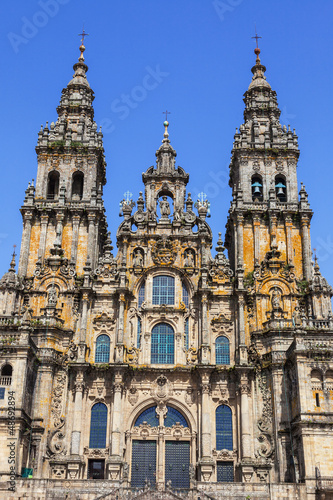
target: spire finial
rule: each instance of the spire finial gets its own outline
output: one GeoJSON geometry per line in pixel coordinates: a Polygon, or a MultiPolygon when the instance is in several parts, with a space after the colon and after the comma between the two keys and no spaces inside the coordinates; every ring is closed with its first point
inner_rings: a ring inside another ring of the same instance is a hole
{"type": "Polygon", "coordinates": [[[16,253],[15,251],[16,245],[13,245],[13,250],[12,259],[10,264],[10,268],[14,270],[15,268],[16,263],[15,261],[16,253]]]}
{"type": "Polygon", "coordinates": [[[84,58],[83,54],[85,50],[84,42],[84,38],[85,36],[89,36],[89,34],[85,32],[84,27],[83,28],[82,33],[78,34],[78,36],[81,36],[81,44],[79,48],[81,53],[79,58],[79,62],[80,61],[84,62],[84,58]]]}
{"type": "Polygon", "coordinates": [[[257,57],[256,61],[259,62],[260,62],[259,53],[260,55],[260,50],[258,46],[258,39],[259,39],[263,38],[257,34],[256,25],[255,26],[255,36],[251,37],[251,38],[256,40],[256,48],[254,49],[254,53],[255,53],[257,57]]]}
{"type": "Polygon", "coordinates": [[[166,118],[164,122],[163,121],[164,128],[165,126],[164,138],[162,142],[168,141],[169,133],[168,134],[168,129],[169,123],[167,119],[168,114],[170,114],[172,113],[167,110],[161,114],[165,114],[166,118]]]}

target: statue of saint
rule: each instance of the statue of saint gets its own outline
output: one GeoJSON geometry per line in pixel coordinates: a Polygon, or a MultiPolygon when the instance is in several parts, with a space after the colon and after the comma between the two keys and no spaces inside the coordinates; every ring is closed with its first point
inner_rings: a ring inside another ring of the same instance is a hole
{"type": "Polygon", "coordinates": [[[142,254],[140,250],[137,250],[134,255],[133,261],[133,265],[136,267],[142,267],[143,265],[143,259],[142,254]]]}
{"type": "Polygon", "coordinates": [[[162,198],[163,199],[159,201],[160,209],[161,214],[162,218],[168,217],[170,214],[170,206],[168,201],[167,200],[167,196],[163,196],[162,198]]]}
{"type": "Polygon", "coordinates": [[[274,290],[272,294],[271,301],[273,310],[282,310],[282,302],[280,293],[276,290],[274,290]]]}
{"type": "Polygon", "coordinates": [[[194,267],[194,260],[193,255],[191,251],[188,251],[185,256],[184,266],[187,267],[194,267]]]}

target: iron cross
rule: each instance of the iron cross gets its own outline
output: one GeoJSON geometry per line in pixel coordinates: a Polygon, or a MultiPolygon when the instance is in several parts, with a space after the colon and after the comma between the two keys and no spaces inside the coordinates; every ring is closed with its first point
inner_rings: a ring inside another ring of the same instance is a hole
{"type": "Polygon", "coordinates": [[[166,118],[166,122],[167,120],[167,115],[172,113],[170,112],[168,112],[167,110],[164,112],[161,113],[164,114],[165,112],[166,118]]]}
{"type": "Polygon", "coordinates": [[[258,39],[260,39],[263,37],[259,36],[258,37],[257,31],[254,37],[250,37],[253,39],[256,39],[256,46],[258,49],[258,39]]]}
{"type": "Polygon", "coordinates": [[[81,42],[83,46],[84,43],[84,38],[85,36],[89,36],[89,34],[85,32],[84,27],[81,34],[78,34],[78,36],[82,36],[81,42]]]}

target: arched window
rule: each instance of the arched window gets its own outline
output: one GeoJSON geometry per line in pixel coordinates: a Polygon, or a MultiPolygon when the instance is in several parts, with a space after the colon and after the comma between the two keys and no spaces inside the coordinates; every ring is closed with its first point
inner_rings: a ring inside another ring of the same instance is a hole
{"type": "Polygon", "coordinates": [[[220,405],[216,410],[216,450],[222,450],[224,449],[229,450],[233,450],[233,444],[232,421],[232,413],[231,408],[225,405],[220,405]]]}
{"type": "Polygon", "coordinates": [[[145,299],[145,282],[143,282],[139,290],[138,297],[138,307],[140,308],[145,299]]]}
{"type": "Polygon", "coordinates": [[[142,323],[140,318],[138,318],[137,327],[137,348],[139,348],[140,350],[141,344],[141,339],[142,327],[142,323]]]}
{"type": "Polygon", "coordinates": [[[153,277],[153,295],[152,299],[153,301],[153,305],[163,305],[161,304],[169,305],[174,305],[175,287],[175,282],[174,278],[170,276],[161,275],[153,277]]]}
{"type": "Polygon", "coordinates": [[[107,417],[107,407],[102,403],[97,403],[92,407],[91,412],[91,418],[90,435],[89,448],[105,448],[106,446],[107,417]]]}
{"type": "Polygon", "coordinates": [[[164,420],[164,426],[167,427],[171,427],[176,424],[179,423],[179,424],[184,426],[185,427],[189,427],[187,422],[185,418],[179,411],[172,407],[167,406],[167,412],[166,416],[164,420]]]}
{"type": "Polygon", "coordinates": [[[153,427],[155,427],[159,426],[159,419],[156,413],[156,405],[145,410],[140,414],[136,420],[134,425],[135,427],[139,426],[145,422],[153,427]]]}
{"type": "Polygon", "coordinates": [[[188,291],[185,284],[183,282],[182,287],[182,300],[186,307],[188,308],[189,306],[189,296],[188,291]]]}
{"type": "Polygon", "coordinates": [[[325,374],[325,385],[327,390],[333,391],[333,371],[331,370],[327,370],[325,374]]]}
{"type": "Polygon", "coordinates": [[[277,176],[275,179],[275,188],[276,196],[280,202],[286,202],[287,200],[287,193],[286,182],[283,176],[277,176]]]}
{"type": "Polygon", "coordinates": [[[321,391],[323,388],[323,378],[322,373],[318,370],[315,369],[311,371],[311,384],[312,390],[317,391],[315,390],[321,391]]]}
{"type": "Polygon", "coordinates": [[[72,177],[72,200],[81,200],[83,195],[83,191],[84,175],[82,172],[78,171],[74,173],[72,177]]]}
{"type": "Polygon", "coordinates": [[[106,335],[104,334],[97,337],[96,344],[95,359],[95,363],[109,363],[110,351],[110,338],[106,335]]]}
{"type": "Polygon", "coordinates": [[[57,198],[59,189],[59,180],[60,176],[59,172],[55,171],[51,171],[48,175],[47,192],[47,199],[50,200],[57,198]]]}
{"type": "Polygon", "coordinates": [[[215,356],[216,360],[215,361],[217,365],[228,364],[230,364],[230,354],[229,341],[227,337],[223,336],[219,336],[216,340],[215,347],[215,356]]]}
{"type": "Polygon", "coordinates": [[[186,318],[185,321],[185,349],[188,350],[189,348],[189,318],[186,318]]]}
{"type": "Polygon", "coordinates": [[[252,199],[253,201],[257,199],[258,201],[262,201],[263,197],[263,187],[262,180],[260,176],[253,176],[252,179],[251,185],[252,195],[252,199]]]}
{"type": "Polygon", "coordinates": [[[1,372],[0,385],[4,386],[8,386],[11,385],[12,379],[12,366],[8,364],[6,364],[2,367],[1,372]]]}
{"type": "Polygon", "coordinates": [[[152,329],[151,342],[151,364],[174,364],[174,333],[173,329],[169,324],[163,323],[159,323],[152,329]]]}

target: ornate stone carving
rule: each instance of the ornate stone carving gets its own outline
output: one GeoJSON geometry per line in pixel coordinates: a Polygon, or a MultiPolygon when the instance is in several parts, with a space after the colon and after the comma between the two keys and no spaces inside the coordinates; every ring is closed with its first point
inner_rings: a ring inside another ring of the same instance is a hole
{"type": "Polygon", "coordinates": [[[192,347],[190,347],[186,352],[186,363],[189,365],[193,365],[197,363],[198,361],[198,351],[196,348],[192,347]]]}
{"type": "Polygon", "coordinates": [[[138,390],[134,387],[131,387],[128,392],[128,399],[131,405],[133,406],[137,403],[139,396],[138,390]]]}
{"type": "Polygon", "coordinates": [[[151,395],[158,401],[165,400],[171,396],[173,391],[171,382],[163,375],[160,375],[152,384],[151,391],[151,395]]]}
{"type": "Polygon", "coordinates": [[[55,463],[51,465],[51,478],[54,479],[66,479],[66,466],[63,464],[59,464],[55,463]]]}
{"type": "Polygon", "coordinates": [[[65,453],[65,439],[64,441],[65,435],[62,429],[65,424],[65,417],[61,417],[54,425],[54,430],[49,430],[47,438],[47,447],[48,455],[51,456],[62,454],[63,456],[65,453]]]}
{"type": "Polygon", "coordinates": [[[135,346],[129,346],[131,347],[126,347],[125,350],[124,362],[130,364],[137,364],[138,362],[139,355],[140,349],[133,347],[135,346]]]}
{"type": "Polygon", "coordinates": [[[226,461],[232,461],[237,458],[237,451],[236,449],[232,450],[225,450],[227,449],[219,450],[213,449],[212,453],[213,457],[217,459],[217,460],[226,461]]]}
{"type": "Polygon", "coordinates": [[[267,460],[273,455],[274,450],[274,446],[272,434],[272,408],[271,393],[267,383],[267,376],[265,372],[259,369],[257,372],[257,377],[259,389],[262,395],[263,404],[262,411],[262,415],[257,424],[260,433],[258,437],[259,445],[255,454],[257,458],[261,457],[267,460]]]}
{"type": "Polygon", "coordinates": [[[162,265],[172,265],[177,255],[177,247],[176,243],[169,238],[163,237],[152,243],[152,248],[151,252],[152,258],[155,264],[162,265]]]}

